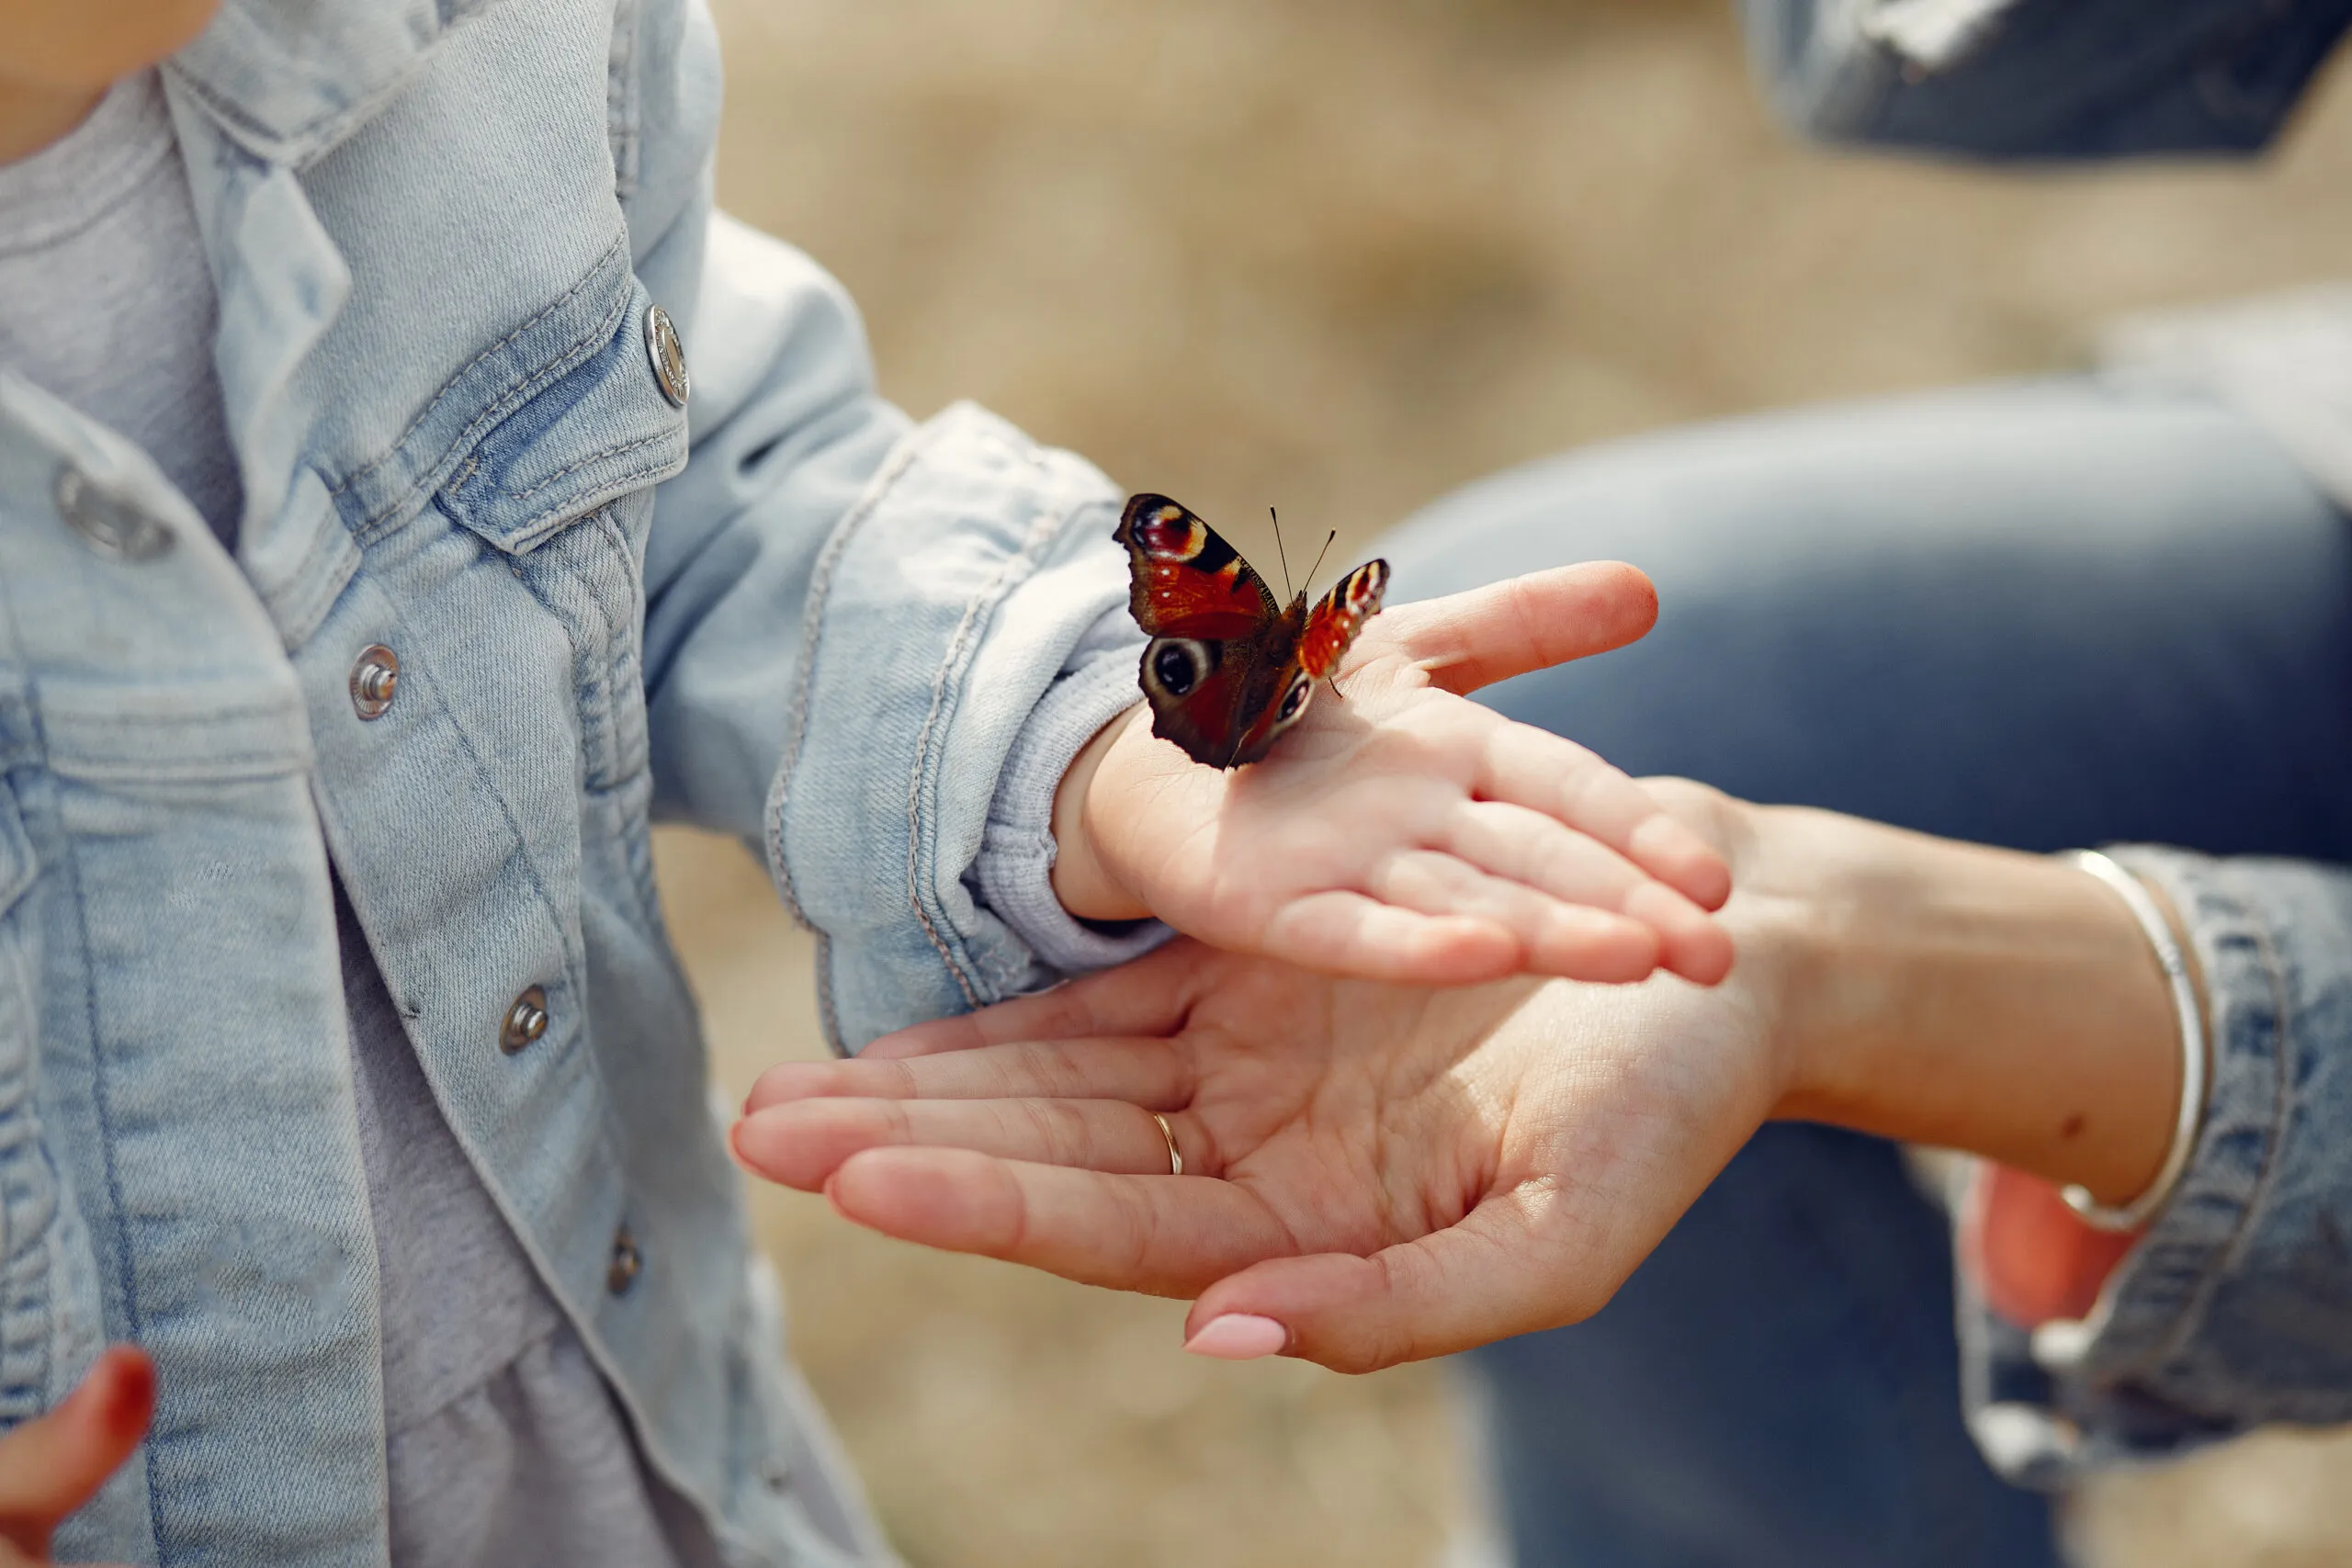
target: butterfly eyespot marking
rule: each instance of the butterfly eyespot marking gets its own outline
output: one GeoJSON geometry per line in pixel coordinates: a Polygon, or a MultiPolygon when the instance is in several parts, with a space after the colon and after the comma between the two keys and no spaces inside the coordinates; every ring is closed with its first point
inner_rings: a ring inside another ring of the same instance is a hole
{"type": "Polygon", "coordinates": [[[1140,545],[1148,555],[1177,562],[1188,561],[1201,553],[1206,538],[1200,524],[1181,507],[1168,504],[1142,518],[1136,531],[1140,545]]]}
{"type": "Polygon", "coordinates": [[[1313,695],[1313,679],[1302,671],[1296,674],[1281,700],[1274,720],[1274,731],[1278,732],[1296,722],[1307,709],[1313,695]]]}
{"type": "Polygon", "coordinates": [[[1142,663],[1147,692],[1156,692],[1179,700],[1193,692],[1218,666],[1218,654],[1215,645],[1192,639],[1160,637],[1148,644],[1142,663]]]}

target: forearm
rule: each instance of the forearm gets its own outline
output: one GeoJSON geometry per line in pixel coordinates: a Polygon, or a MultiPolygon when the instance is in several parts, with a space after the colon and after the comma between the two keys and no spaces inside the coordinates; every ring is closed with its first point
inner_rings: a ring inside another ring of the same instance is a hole
{"type": "Polygon", "coordinates": [[[2179,1023],[2167,983],[2138,919],[2109,887],[2064,861],[1940,840],[1821,811],[1739,807],[1736,878],[1743,889],[1742,962],[1758,964],[1771,998],[1785,1091],[1775,1114],[1833,1122],[1897,1139],[1970,1151],[2120,1203],[2142,1193],[2160,1168],[2175,1122],[2181,1085],[2179,1023]]]}

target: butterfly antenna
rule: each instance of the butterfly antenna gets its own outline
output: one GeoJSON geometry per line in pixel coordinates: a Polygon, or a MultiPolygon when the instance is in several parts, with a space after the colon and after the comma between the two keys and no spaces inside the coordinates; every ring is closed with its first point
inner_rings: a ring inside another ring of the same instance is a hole
{"type": "Polygon", "coordinates": [[[1311,584],[1319,568],[1321,561],[1326,556],[1330,546],[1336,539],[1335,528],[1327,537],[1326,544],[1316,558],[1315,566],[1310,569],[1309,579],[1311,584]]]}
{"type": "Polygon", "coordinates": [[[1281,563],[1285,581],[1285,598],[1289,597],[1295,591],[1287,571],[1286,554],[1283,548],[1280,533],[1278,513],[1271,504],[1269,510],[1273,525],[1273,530],[1278,551],[1278,558],[1281,563]]]}

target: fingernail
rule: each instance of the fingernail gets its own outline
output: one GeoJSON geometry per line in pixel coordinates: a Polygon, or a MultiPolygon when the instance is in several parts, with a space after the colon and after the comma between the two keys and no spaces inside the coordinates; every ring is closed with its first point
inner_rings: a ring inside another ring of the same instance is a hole
{"type": "Polygon", "coordinates": [[[1189,1353],[1229,1360],[1248,1360],[1273,1355],[1284,1349],[1290,1335],[1284,1325],[1272,1318],[1253,1314],[1227,1314],[1212,1319],[1184,1343],[1183,1349],[1189,1353]]]}

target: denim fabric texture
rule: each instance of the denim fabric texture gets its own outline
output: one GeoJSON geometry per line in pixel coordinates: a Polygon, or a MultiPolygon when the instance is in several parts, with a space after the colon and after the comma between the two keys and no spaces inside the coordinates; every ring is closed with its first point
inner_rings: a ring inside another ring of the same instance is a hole
{"type": "Polygon", "coordinates": [[[877,397],[855,312],[808,258],[713,213],[709,169],[720,88],[715,33],[693,0],[231,1],[163,75],[220,305],[217,366],[246,502],[233,558],[136,447],[22,380],[0,375],[0,1426],[52,1405],[108,1338],[141,1342],[158,1360],[162,1400],[151,1441],[58,1542],[69,1561],[360,1565],[382,1562],[383,1422],[374,1259],[340,994],[330,857],[447,1122],[667,1482],[703,1512],[733,1563],[842,1564],[854,1511],[819,1419],[783,1361],[774,1289],[752,1264],[735,1174],[714,1123],[696,1018],[655,907],[647,832],[656,816],[695,821],[768,848],[779,884],[824,938],[829,1021],[840,1043],[1057,978],[1059,972],[971,890],[1007,768],[1051,774],[1024,723],[1067,681],[1093,692],[1142,639],[1116,630],[1126,566],[1109,536],[1119,498],[1101,474],[967,407],[919,424],[877,397]],[[685,411],[666,397],[645,344],[654,303],[676,320],[695,381],[685,411]],[[354,710],[353,662],[372,643],[399,656],[398,693],[372,722],[354,710]],[[545,1034],[509,1054],[502,1021],[530,987],[545,992],[545,1034]],[[611,1267],[624,1229],[643,1263],[632,1277],[611,1267]]]}
{"type": "Polygon", "coordinates": [[[2152,154],[2245,154],[2268,144],[2352,18],[2352,0],[2181,0],[2154,7],[2130,0],[1739,0],[1753,58],[1789,123],[1824,139],[1993,160],[2051,161],[2152,154]]]}

